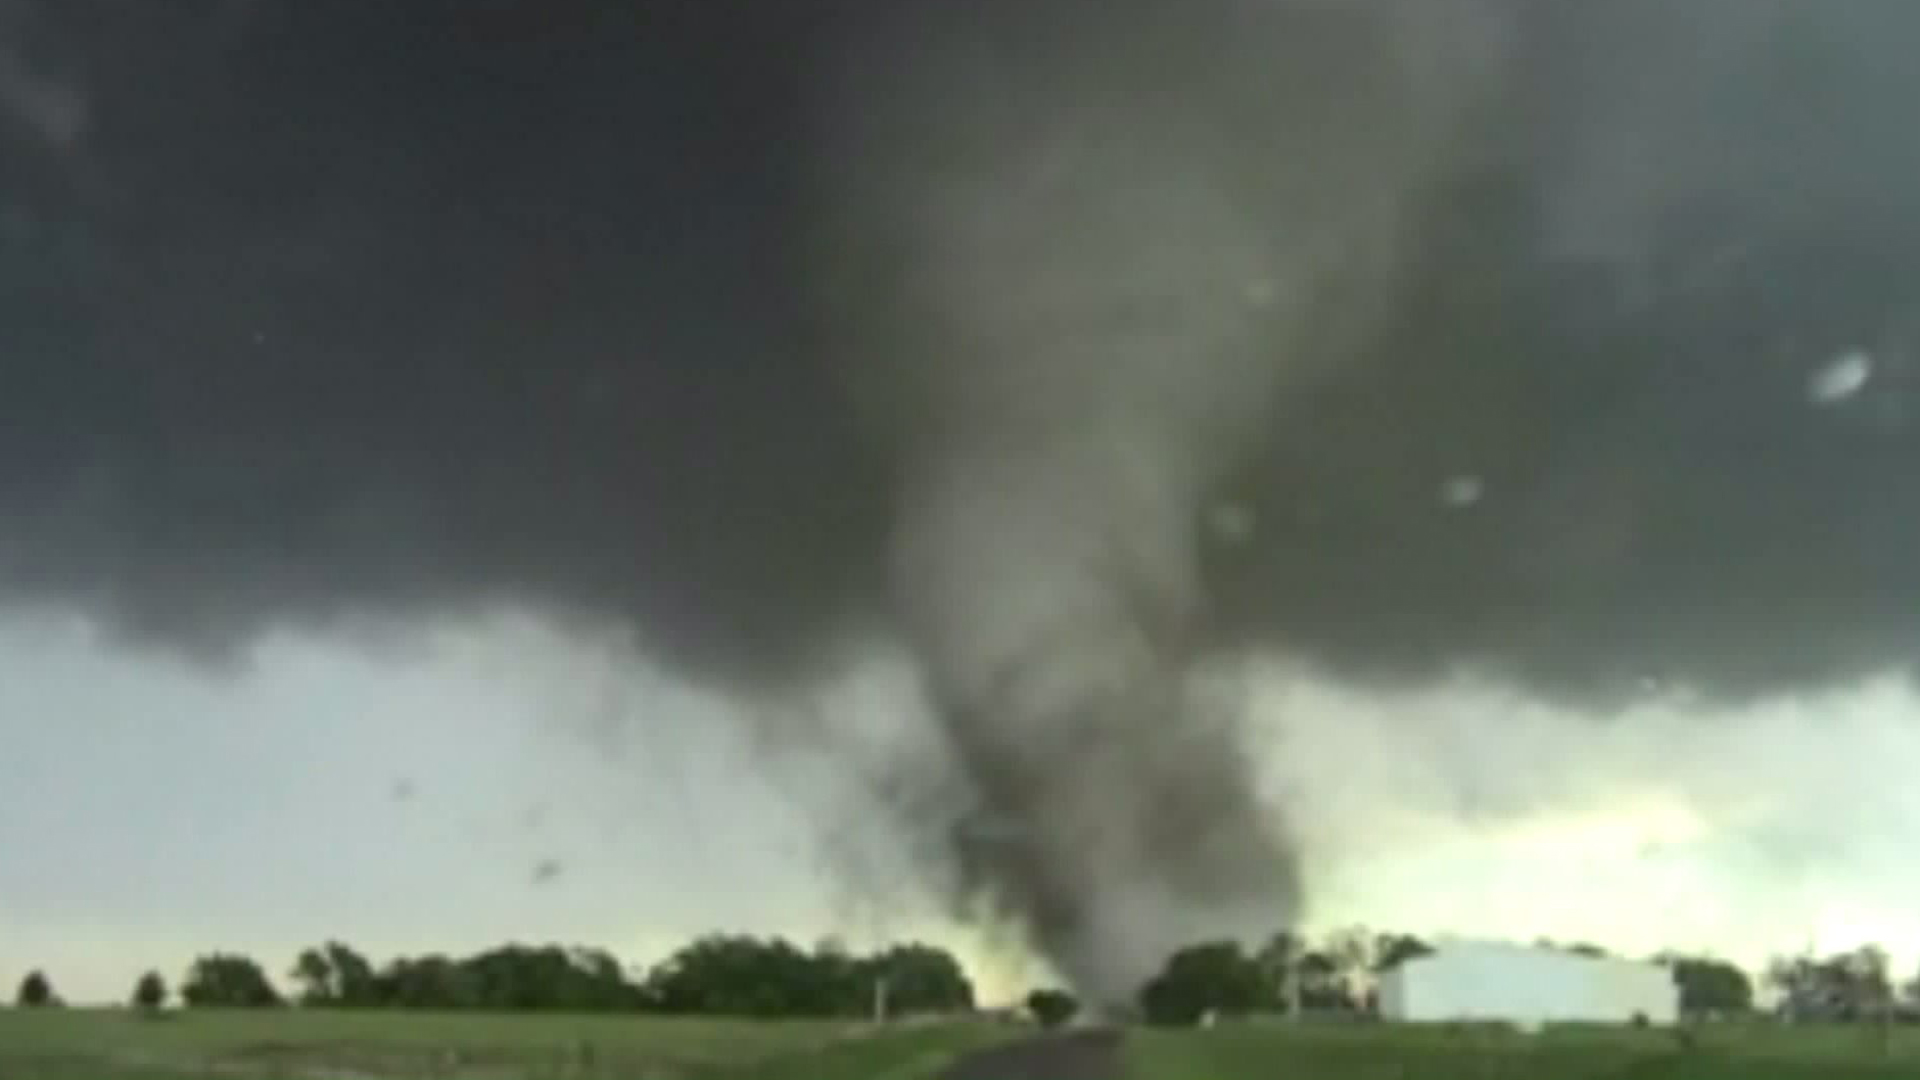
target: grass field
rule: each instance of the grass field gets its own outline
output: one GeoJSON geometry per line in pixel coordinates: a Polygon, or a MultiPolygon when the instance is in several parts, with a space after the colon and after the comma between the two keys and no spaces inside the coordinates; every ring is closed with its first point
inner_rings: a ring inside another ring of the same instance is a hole
{"type": "MultiPolygon", "coordinates": [[[[589,1016],[280,1012],[178,1014],[156,1021],[113,1010],[30,1012],[0,1010],[0,1080],[691,1080],[934,1080],[952,1060],[1016,1034],[1011,1028],[983,1025],[910,1026],[877,1033],[851,1024],[766,1023],[589,1016]]],[[[1129,1034],[1123,1080],[1887,1080],[1920,1078],[1920,1030],[1895,1031],[1886,1045],[1872,1029],[1732,1026],[1707,1030],[1690,1046],[1668,1031],[1555,1030],[1536,1035],[1497,1031],[1254,1023],[1191,1031],[1136,1031],[1129,1034]]]]}
{"type": "Polygon", "coordinates": [[[977,1025],[902,1028],[877,1034],[848,1023],[760,1023],[605,1016],[442,1014],[284,1010],[269,1012],[184,1012],[148,1020],[121,1010],[0,1011],[0,1080],[559,1080],[741,1080],[778,1077],[782,1080],[931,1080],[949,1060],[1008,1035],[1006,1030],[977,1025]]]}
{"type": "Polygon", "coordinates": [[[1197,1031],[1140,1031],[1129,1037],[1127,1080],[1887,1080],[1920,1078],[1920,1031],[1894,1031],[1886,1042],[1871,1028],[1788,1028],[1740,1025],[1700,1030],[1689,1047],[1672,1032],[1561,1028],[1533,1035],[1495,1029],[1464,1030],[1370,1026],[1297,1027],[1276,1023],[1250,1023],[1197,1031]]]}

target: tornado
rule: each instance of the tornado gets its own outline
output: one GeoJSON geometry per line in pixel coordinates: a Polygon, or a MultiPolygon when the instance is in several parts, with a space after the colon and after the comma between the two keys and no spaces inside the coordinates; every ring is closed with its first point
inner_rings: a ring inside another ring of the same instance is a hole
{"type": "Polygon", "coordinates": [[[1460,166],[1464,117],[1494,82],[1501,28],[1484,7],[1446,4],[1453,25],[1385,5],[1133,3],[1084,19],[1068,5],[914,5],[867,23],[830,58],[822,104],[822,304],[838,321],[854,388],[901,463],[889,557],[894,603],[978,806],[979,821],[960,828],[955,853],[966,886],[984,891],[1091,1001],[1125,1003],[1173,946],[1227,926],[1251,934],[1296,920],[1303,902],[1296,856],[1272,808],[1264,806],[1233,710],[1195,691],[1195,667],[1211,616],[1203,569],[1209,504],[1275,418],[1275,402],[1306,369],[1362,346],[1410,238],[1410,213],[1460,166]],[[1336,110],[1352,135],[1329,140],[1321,121],[1336,110]]]}

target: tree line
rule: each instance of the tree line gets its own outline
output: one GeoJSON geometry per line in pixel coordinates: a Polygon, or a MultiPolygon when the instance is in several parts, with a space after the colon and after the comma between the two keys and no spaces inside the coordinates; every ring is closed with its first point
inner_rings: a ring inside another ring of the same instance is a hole
{"type": "MultiPolygon", "coordinates": [[[[1378,975],[1433,950],[1426,942],[1409,935],[1348,930],[1315,944],[1290,933],[1279,933],[1255,950],[1230,940],[1199,944],[1176,951],[1140,992],[1137,1010],[1149,1022],[1191,1025],[1207,1015],[1268,1012],[1369,1013],[1378,1009],[1372,990],[1378,975]]],[[[1920,1020],[1920,977],[1896,986],[1886,949],[1871,945],[1826,956],[1780,957],[1772,960],[1758,981],[1735,963],[1707,955],[1664,952],[1649,958],[1673,971],[1682,1014],[1689,1017],[1734,1017],[1754,1012],[1758,985],[1774,990],[1780,1015],[1792,1019],[1847,1022],[1900,1016],[1920,1020]]],[[[1592,944],[1542,941],[1533,944],[1588,956],[1607,956],[1607,951],[1592,944]]]]}
{"type": "MultiPolygon", "coordinates": [[[[1209,1015],[1275,1012],[1364,1015],[1377,1011],[1376,980],[1392,968],[1435,951],[1429,943],[1414,935],[1353,929],[1338,932],[1317,943],[1293,933],[1278,933],[1255,950],[1230,939],[1197,944],[1176,951],[1140,991],[1137,1007],[1143,1019],[1156,1024],[1192,1024],[1209,1015]]],[[[1712,957],[1667,953],[1653,958],[1673,970],[1683,1011],[1691,1015],[1745,1013],[1754,1008],[1755,986],[1748,974],[1735,964],[1712,957]]],[[[1534,945],[1594,957],[1609,955],[1603,948],[1585,943],[1563,943],[1541,940],[1534,945]]]]}
{"type": "MultiPolygon", "coordinates": [[[[938,946],[910,942],[859,955],[830,939],[806,950],[778,937],[709,935],[684,946],[648,970],[629,969],[605,949],[509,944],[460,958],[437,954],[395,957],[380,965],[337,939],[303,950],[285,974],[291,995],[284,995],[262,965],[242,953],[214,952],[195,958],[174,990],[158,971],[140,975],[128,1000],[137,1007],[153,1011],[175,1001],[187,1007],[253,1008],[292,1005],[322,1008],[618,1012],[775,1018],[821,1018],[963,1012],[975,1008],[974,986],[956,957],[938,946]]],[[[1277,1012],[1365,1015],[1376,1009],[1373,988],[1378,975],[1434,950],[1418,936],[1349,929],[1315,941],[1289,931],[1276,934],[1256,948],[1225,939],[1178,949],[1141,988],[1133,1007],[1149,1023],[1191,1024],[1208,1015],[1277,1012]]],[[[1770,963],[1760,982],[1776,991],[1781,1011],[1795,1017],[1829,1020],[1865,1019],[1901,1010],[1920,1017],[1920,978],[1897,987],[1885,949],[1872,946],[1824,957],[1781,957],[1770,963]]],[[[1692,1016],[1745,1014],[1755,1008],[1756,981],[1739,966],[1711,956],[1662,953],[1652,959],[1673,970],[1683,1012],[1692,1016]]],[[[1028,995],[1027,1010],[1043,1023],[1065,1022],[1078,1008],[1070,995],[1050,987],[1028,995]]],[[[34,970],[20,982],[15,1002],[22,1007],[56,1007],[61,1000],[47,974],[34,970]]],[[[1595,945],[1541,941],[1534,944],[1585,955],[1607,955],[1595,945]]]]}
{"type": "MultiPolygon", "coordinates": [[[[155,1011],[174,1001],[189,1008],[268,1008],[294,1005],[319,1008],[606,1012],[725,1015],[761,1018],[821,1018],[962,1012],[975,1007],[974,990],[960,963],[944,948],[909,942],[859,955],[830,940],[806,951],[781,938],[716,935],[697,939],[647,971],[632,971],[606,950],[555,945],[507,945],[459,958],[436,954],[397,957],[378,965],[344,942],[332,941],[301,951],[285,976],[293,994],[284,995],[259,961],[239,953],[213,952],[194,959],[174,992],[159,972],[140,976],[129,999],[135,1007],[155,1011]]],[[[35,970],[22,980],[16,1000],[22,1007],[52,1007],[61,1003],[47,974],[35,970]]]]}

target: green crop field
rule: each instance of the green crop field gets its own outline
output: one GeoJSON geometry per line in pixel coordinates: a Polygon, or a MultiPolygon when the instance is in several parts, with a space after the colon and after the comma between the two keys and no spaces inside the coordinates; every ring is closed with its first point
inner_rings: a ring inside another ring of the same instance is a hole
{"type": "Polygon", "coordinates": [[[618,1016],[455,1014],[290,1010],[246,1012],[181,1012],[150,1020],[122,1010],[0,1010],[0,1080],[592,1080],[865,1080],[931,1080],[949,1060],[1008,1035],[1006,1029],[977,1025],[915,1026],[876,1032],[857,1024],[679,1020],[618,1016]]]}
{"type": "Polygon", "coordinates": [[[1895,1030],[1885,1037],[1874,1028],[1795,1028],[1737,1025],[1700,1030],[1689,1045],[1673,1032],[1587,1029],[1551,1030],[1534,1035],[1502,1030],[1369,1026],[1330,1027],[1296,1026],[1275,1022],[1223,1026],[1207,1030],[1134,1032],[1128,1040],[1126,1080],[1891,1080],[1920,1078],[1920,1031],[1895,1030]]]}

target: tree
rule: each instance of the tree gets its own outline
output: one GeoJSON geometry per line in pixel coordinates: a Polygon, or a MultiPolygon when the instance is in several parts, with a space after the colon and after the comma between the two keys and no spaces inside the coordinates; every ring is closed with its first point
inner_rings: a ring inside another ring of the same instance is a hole
{"type": "Polygon", "coordinates": [[[1324,941],[1323,950],[1334,965],[1337,975],[1343,983],[1349,983],[1374,967],[1375,959],[1375,937],[1362,928],[1354,927],[1333,933],[1324,941]]]}
{"type": "Polygon", "coordinates": [[[1548,937],[1539,937],[1532,943],[1537,949],[1561,952],[1592,959],[1603,959],[1611,955],[1602,947],[1591,943],[1581,942],[1560,942],[1548,937]]]}
{"type": "Polygon", "coordinates": [[[315,1006],[332,1004],[336,999],[335,981],[332,968],[322,951],[310,947],[299,954],[289,976],[298,988],[297,999],[302,1005],[315,1006]]]}
{"type": "MultiPolygon", "coordinates": [[[[863,997],[875,983],[883,983],[888,1015],[930,1014],[958,1012],[972,1009],[975,1001],[973,988],[957,959],[944,949],[922,943],[910,943],[894,947],[855,964],[856,992],[863,997]]],[[[855,1001],[855,1010],[860,1011],[865,1001],[855,1001]]]]}
{"type": "Polygon", "coordinates": [[[20,1008],[44,1008],[58,1005],[58,999],[48,978],[42,971],[34,970],[24,977],[17,990],[16,1003],[20,1008]]]}
{"type": "Polygon", "coordinates": [[[1209,1012],[1243,1012],[1274,1005],[1276,998],[1257,958],[1248,955],[1237,942],[1214,942],[1182,948],[1170,957],[1162,970],[1141,989],[1140,1006],[1149,1023],[1186,1025],[1197,1023],[1209,1012]]]}
{"type": "Polygon", "coordinates": [[[213,953],[196,959],[182,984],[181,997],[188,1006],[240,1008],[272,1007],[281,1004],[280,997],[260,966],[251,958],[234,954],[213,953]]]}
{"type": "Polygon", "coordinates": [[[1324,950],[1312,949],[1303,954],[1297,963],[1295,977],[1299,1005],[1306,1009],[1328,1011],[1352,1009],[1353,1003],[1348,982],[1339,960],[1324,950]]]}
{"type": "Polygon", "coordinates": [[[300,986],[299,999],[303,1005],[342,1007],[370,1006],[380,1003],[379,987],[373,965],[350,947],[337,941],[330,941],[319,947],[303,950],[289,975],[300,986]]]}
{"type": "Polygon", "coordinates": [[[430,955],[416,958],[396,958],[377,975],[376,998],[383,1005],[405,1008],[462,1009],[479,1007],[482,1003],[479,978],[466,964],[441,955],[430,955]]]}
{"type": "Polygon", "coordinates": [[[1680,990],[1680,1006],[1683,1013],[1689,1015],[1741,1013],[1752,1009],[1754,990],[1751,978],[1738,966],[1713,957],[1666,954],[1657,959],[1673,971],[1674,979],[1680,990]]]}
{"type": "Polygon", "coordinates": [[[376,973],[372,964],[362,955],[338,941],[330,941],[323,948],[333,974],[335,991],[339,1005],[351,1007],[379,1004],[376,973]]]}
{"type": "Polygon", "coordinates": [[[1906,1004],[1910,1007],[1920,1007],[1920,975],[1916,975],[1913,979],[1906,983],[1901,989],[1906,1004]]]}
{"type": "Polygon", "coordinates": [[[1769,965],[1766,980],[1782,994],[1784,1008],[1797,1018],[1857,1020],[1884,1012],[1892,1003],[1892,989],[1887,952],[1874,945],[1820,959],[1809,957],[1777,958],[1769,965]]]}
{"type": "Polygon", "coordinates": [[[781,938],[763,939],[739,936],[709,936],[684,947],[655,968],[648,976],[647,993],[664,1011],[763,1018],[847,1015],[866,1011],[869,981],[858,979],[859,966],[845,962],[830,949],[825,955],[805,953],[781,938]]]}
{"type": "Polygon", "coordinates": [[[168,996],[168,988],[164,979],[159,972],[150,970],[141,976],[137,982],[131,998],[132,1004],[143,1011],[156,1012],[163,1008],[168,996]]]}
{"type": "Polygon", "coordinates": [[[891,997],[892,987],[880,988],[887,973],[879,970],[871,960],[856,956],[838,937],[828,937],[816,942],[810,957],[819,991],[831,998],[830,1010],[833,1015],[861,1015],[883,1010],[886,1016],[902,1011],[891,997]]]}
{"type": "Polygon", "coordinates": [[[1824,986],[1819,966],[1811,957],[1776,957],[1769,962],[1764,978],[1767,985],[1779,995],[1783,1012],[1795,1018],[1807,1018],[1819,1016],[1828,1011],[1828,988],[1824,986]]]}
{"type": "Polygon", "coordinates": [[[1435,949],[1419,938],[1411,935],[1387,933],[1377,936],[1373,946],[1373,969],[1377,974],[1392,970],[1409,960],[1432,954],[1435,949]]]}
{"type": "Polygon", "coordinates": [[[1078,1000],[1067,992],[1055,989],[1043,989],[1031,992],[1026,999],[1027,1008],[1038,1023],[1047,1028],[1058,1028],[1072,1020],[1079,1010],[1078,1000]]]}
{"type": "Polygon", "coordinates": [[[646,989],[632,981],[617,958],[603,950],[550,944],[539,946],[509,944],[457,960],[441,955],[396,958],[377,971],[358,953],[339,942],[302,952],[290,974],[303,988],[302,1003],[333,1007],[390,1006],[406,1008],[604,1011],[648,1008],[653,1004],[646,989]]]}
{"type": "Polygon", "coordinates": [[[472,996],[472,1004],[489,1009],[603,1011],[636,1007],[642,1000],[641,990],[628,981],[618,960],[603,951],[550,945],[540,946],[510,945],[476,955],[459,963],[460,975],[435,971],[443,986],[472,996]]]}
{"type": "Polygon", "coordinates": [[[1290,931],[1282,931],[1273,935],[1256,954],[1255,961],[1259,966],[1268,987],[1278,1005],[1290,1012],[1297,1011],[1300,1004],[1299,983],[1299,964],[1308,949],[1307,941],[1290,931]]]}

